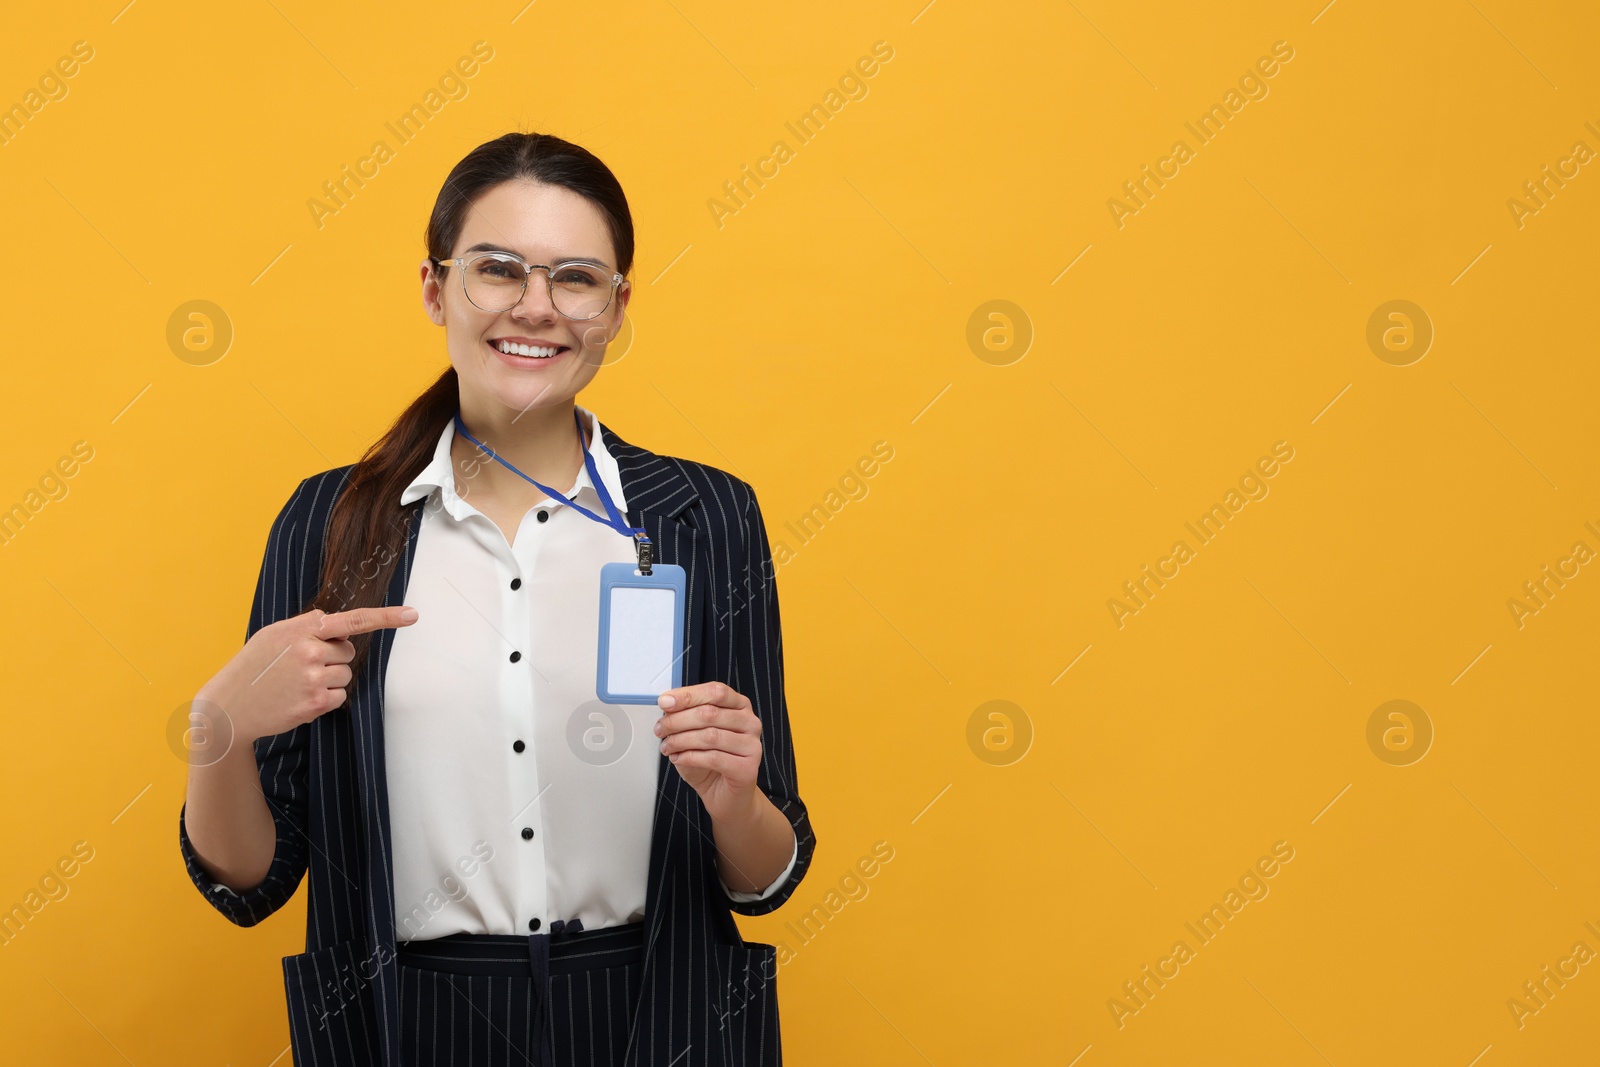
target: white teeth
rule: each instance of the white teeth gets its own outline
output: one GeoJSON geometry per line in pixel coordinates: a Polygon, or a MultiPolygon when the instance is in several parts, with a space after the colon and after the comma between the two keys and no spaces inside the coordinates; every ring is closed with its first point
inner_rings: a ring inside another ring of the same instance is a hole
{"type": "Polygon", "coordinates": [[[498,341],[493,344],[503,353],[546,358],[553,356],[560,350],[556,347],[547,347],[531,346],[504,341],[498,341]]]}

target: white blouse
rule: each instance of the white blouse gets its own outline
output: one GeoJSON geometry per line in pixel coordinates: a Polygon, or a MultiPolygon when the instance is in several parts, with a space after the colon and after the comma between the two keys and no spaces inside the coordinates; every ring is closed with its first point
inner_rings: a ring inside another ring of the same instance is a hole
{"type": "MultiPolygon", "coordinates": [[[[457,494],[451,460],[454,420],[442,431],[432,460],[402,493],[402,506],[427,496],[404,603],[419,610],[417,623],[396,629],[385,679],[384,726],[396,901],[397,940],[430,939],[454,933],[509,934],[548,929],[551,921],[578,919],[589,930],[643,920],[660,751],[653,729],[661,711],[653,705],[611,705],[596,699],[599,575],[603,562],[637,562],[633,540],[547,496],[527,511],[511,544],[497,525],[457,494]]],[[[627,508],[616,461],[604,446],[597,417],[580,406],[596,468],[620,513],[627,508]]],[[[585,465],[567,495],[598,515],[606,514],[585,465]]],[[[792,874],[798,847],[786,870],[761,893],[728,892],[732,900],[755,901],[773,894],[792,874]]]]}

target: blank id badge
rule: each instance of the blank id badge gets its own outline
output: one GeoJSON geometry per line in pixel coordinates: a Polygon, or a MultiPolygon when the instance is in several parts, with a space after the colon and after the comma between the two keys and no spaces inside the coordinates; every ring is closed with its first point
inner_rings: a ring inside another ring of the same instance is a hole
{"type": "Polygon", "coordinates": [[[686,572],[680,565],[654,563],[648,576],[631,563],[611,562],[601,567],[597,685],[598,700],[610,704],[655,704],[662,692],[682,685],[686,591],[686,572]]]}

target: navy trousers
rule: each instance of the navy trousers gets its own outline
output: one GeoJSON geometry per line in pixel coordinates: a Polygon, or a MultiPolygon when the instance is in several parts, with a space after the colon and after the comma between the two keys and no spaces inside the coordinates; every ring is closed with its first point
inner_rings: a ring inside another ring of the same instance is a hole
{"type": "Polygon", "coordinates": [[[456,935],[401,943],[397,947],[402,1062],[409,1067],[569,1067],[611,1067],[622,1064],[641,987],[644,935],[642,922],[584,932],[579,924],[556,921],[550,932],[525,935],[456,935]]]}

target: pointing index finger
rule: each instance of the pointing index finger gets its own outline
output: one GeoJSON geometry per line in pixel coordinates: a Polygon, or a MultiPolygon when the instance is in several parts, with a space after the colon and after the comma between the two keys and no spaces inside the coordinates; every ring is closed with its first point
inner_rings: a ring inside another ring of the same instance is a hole
{"type": "Polygon", "coordinates": [[[417,609],[407,606],[362,608],[327,614],[318,619],[317,636],[332,640],[386,628],[393,628],[412,624],[418,617],[417,609]]]}

